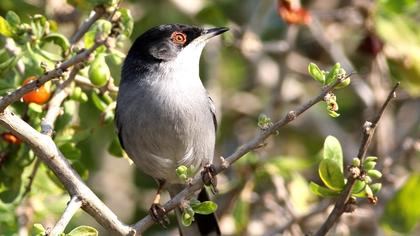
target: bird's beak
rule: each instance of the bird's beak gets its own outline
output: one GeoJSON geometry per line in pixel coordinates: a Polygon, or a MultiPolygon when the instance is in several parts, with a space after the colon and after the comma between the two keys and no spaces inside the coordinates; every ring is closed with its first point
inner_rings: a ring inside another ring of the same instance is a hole
{"type": "Polygon", "coordinates": [[[221,34],[229,30],[229,28],[225,27],[219,27],[215,28],[205,29],[202,31],[202,36],[201,34],[200,38],[204,38],[202,39],[207,40],[213,37],[221,34]]]}

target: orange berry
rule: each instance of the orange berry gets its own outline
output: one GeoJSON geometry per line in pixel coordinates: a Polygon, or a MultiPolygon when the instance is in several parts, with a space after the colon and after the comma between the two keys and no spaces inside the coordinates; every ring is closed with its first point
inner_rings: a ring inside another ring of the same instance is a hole
{"type": "MultiPolygon", "coordinates": [[[[46,103],[49,99],[51,94],[50,93],[45,87],[46,86],[42,85],[40,87],[33,91],[29,92],[23,96],[23,98],[24,102],[29,103],[34,103],[39,104],[41,105],[46,103]]],[[[29,76],[23,83],[24,85],[27,84],[32,81],[37,79],[37,77],[35,76],[29,76]]]]}
{"type": "Polygon", "coordinates": [[[21,143],[20,139],[15,136],[15,135],[10,132],[3,132],[5,133],[1,133],[3,134],[1,135],[3,139],[7,142],[11,144],[13,144],[17,145],[21,143]]]}

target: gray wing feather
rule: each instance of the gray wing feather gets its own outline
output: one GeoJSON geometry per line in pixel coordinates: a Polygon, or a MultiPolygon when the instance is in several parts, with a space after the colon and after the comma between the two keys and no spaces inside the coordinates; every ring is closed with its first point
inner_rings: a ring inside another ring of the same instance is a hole
{"type": "Polygon", "coordinates": [[[217,130],[217,125],[218,127],[216,116],[216,109],[213,101],[211,97],[209,96],[208,95],[209,100],[208,98],[209,103],[209,107],[212,114],[213,122],[215,130],[216,132],[217,130]]]}

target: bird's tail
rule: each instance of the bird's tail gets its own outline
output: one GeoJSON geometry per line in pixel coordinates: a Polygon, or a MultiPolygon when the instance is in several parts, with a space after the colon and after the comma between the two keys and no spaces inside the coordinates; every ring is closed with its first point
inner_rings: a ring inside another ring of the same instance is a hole
{"type": "MultiPolygon", "coordinates": [[[[178,224],[179,231],[181,236],[193,236],[206,235],[210,236],[217,235],[221,235],[218,223],[218,219],[214,213],[206,215],[196,214],[194,216],[195,219],[190,226],[184,226],[182,223],[182,214],[180,209],[176,207],[175,211],[178,224]]],[[[174,186],[170,186],[168,189],[169,195],[170,193],[171,198],[180,192],[185,186],[179,185],[174,186]]],[[[210,200],[209,196],[204,187],[200,192],[197,198],[201,202],[210,200]]]]}

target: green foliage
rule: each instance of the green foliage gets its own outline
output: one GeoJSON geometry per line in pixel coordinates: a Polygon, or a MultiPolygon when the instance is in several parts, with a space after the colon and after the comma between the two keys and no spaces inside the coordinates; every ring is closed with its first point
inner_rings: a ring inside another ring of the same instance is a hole
{"type": "MultiPolygon", "coordinates": [[[[323,71],[315,64],[311,62],[308,66],[308,72],[311,77],[315,80],[319,82],[324,86],[328,86],[334,84],[338,79],[342,79],[347,76],[345,70],[341,67],[340,63],[336,63],[329,71],[323,71]]],[[[327,105],[327,111],[330,116],[334,118],[338,117],[341,114],[337,113],[339,107],[336,98],[332,91],[326,95],[324,99],[327,105]]],[[[334,88],[339,89],[347,87],[351,83],[350,76],[343,81],[334,88]]]]}
{"type": "Polygon", "coordinates": [[[182,224],[186,226],[189,226],[194,220],[194,216],[195,214],[199,214],[206,215],[214,213],[217,209],[217,204],[211,201],[207,201],[201,202],[200,201],[196,199],[192,199],[189,203],[185,209],[183,209],[182,216],[182,224]]]}
{"type": "Polygon", "coordinates": [[[98,231],[94,228],[89,226],[79,226],[77,227],[68,233],[64,235],[66,236],[96,236],[98,235],[98,231]]]}
{"type": "Polygon", "coordinates": [[[412,174],[405,183],[398,191],[390,201],[386,204],[385,211],[380,220],[383,227],[391,230],[406,234],[413,230],[420,220],[420,174],[412,174]]]}
{"type": "MultiPolygon", "coordinates": [[[[323,154],[323,158],[319,164],[318,171],[320,178],[326,187],[321,186],[313,182],[310,182],[310,188],[312,192],[321,197],[330,197],[339,195],[344,189],[346,181],[343,170],[343,155],[340,142],[334,136],[328,136],[325,140],[323,154]]],[[[360,170],[366,170],[366,176],[362,179],[356,179],[351,192],[353,197],[368,198],[371,203],[376,203],[377,199],[375,195],[383,186],[379,183],[372,183],[372,178],[376,179],[381,178],[382,174],[381,172],[375,169],[377,157],[370,156],[364,159],[363,166],[359,158],[353,158],[351,168],[357,168],[360,170]]]]}

